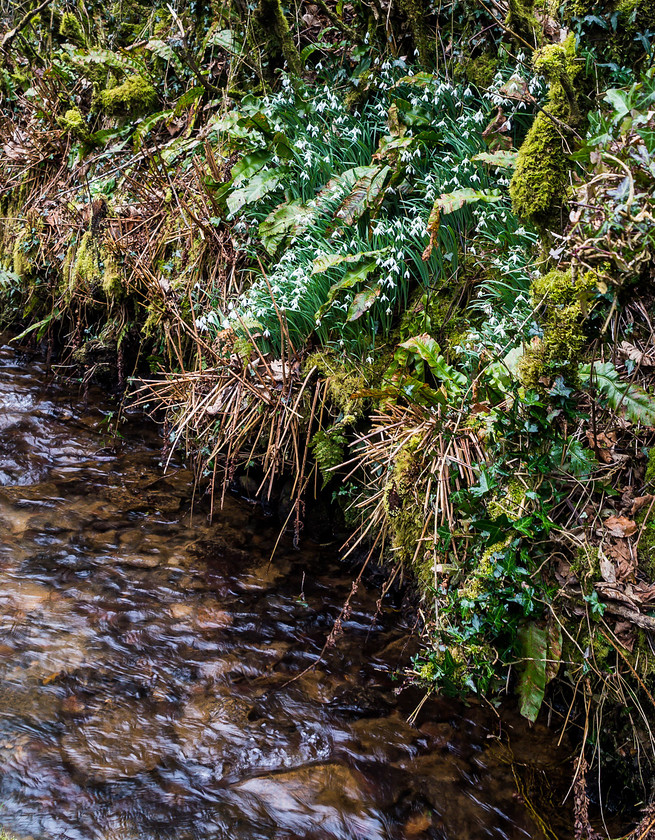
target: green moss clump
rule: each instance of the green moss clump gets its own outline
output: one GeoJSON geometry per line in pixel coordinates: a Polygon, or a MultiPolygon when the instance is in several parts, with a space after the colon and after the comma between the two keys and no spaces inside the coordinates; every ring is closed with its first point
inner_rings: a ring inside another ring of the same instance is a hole
{"type": "Polygon", "coordinates": [[[526,489],[517,479],[510,479],[507,484],[494,494],[493,498],[487,505],[487,511],[491,519],[494,520],[504,515],[511,521],[519,519],[524,514],[526,506],[526,489]]]}
{"type": "Polygon", "coordinates": [[[650,448],[648,455],[648,459],[645,477],[646,484],[652,484],[655,480],[655,446],[650,448]]]}
{"type": "Polygon", "coordinates": [[[122,272],[116,258],[96,240],[91,231],[86,231],[82,237],[77,247],[71,247],[67,253],[62,269],[63,276],[66,284],[65,292],[69,297],[77,290],[91,291],[99,286],[105,294],[107,300],[114,300],[120,298],[124,293],[122,272]]]}
{"type": "Polygon", "coordinates": [[[324,488],[334,476],[330,470],[345,461],[345,454],[347,443],[347,439],[344,433],[343,424],[339,423],[328,429],[319,431],[315,433],[310,444],[315,459],[323,479],[324,488]]]}
{"type": "Polygon", "coordinates": [[[524,354],[519,365],[519,375],[523,384],[532,390],[542,391],[549,386],[553,377],[562,376],[574,382],[577,375],[577,368],[586,340],[584,325],[587,312],[587,300],[597,284],[596,276],[591,272],[576,275],[575,281],[571,271],[564,272],[555,270],[533,281],[532,292],[535,307],[544,307],[546,311],[543,338],[535,338],[524,354]]]}
{"type": "Polygon", "coordinates": [[[458,69],[459,73],[465,77],[466,81],[481,90],[486,90],[492,82],[499,65],[499,60],[488,52],[481,55],[463,60],[460,64],[458,69]]]}
{"type": "Polygon", "coordinates": [[[565,130],[561,124],[572,126],[577,122],[578,116],[573,80],[577,71],[573,42],[571,37],[561,45],[557,44],[548,45],[535,54],[534,65],[550,82],[549,100],[545,110],[539,112],[519,151],[516,170],[510,185],[510,194],[514,210],[518,216],[532,222],[543,231],[555,225],[559,219],[566,190],[569,165],[564,145],[565,130]]]}
{"type": "Polygon", "coordinates": [[[88,139],[89,134],[85,118],[79,108],[75,107],[66,111],[64,115],[58,118],[58,122],[62,129],[69,132],[78,139],[83,140],[88,139]]]}
{"type": "Polygon", "coordinates": [[[28,241],[26,233],[23,233],[16,238],[13,249],[12,256],[12,269],[15,275],[21,278],[28,276],[31,272],[33,265],[28,252],[28,241]]]}
{"type": "Polygon", "coordinates": [[[518,43],[522,46],[525,46],[525,42],[530,45],[538,45],[542,37],[542,28],[535,14],[534,10],[535,0],[509,0],[508,14],[506,20],[507,25],[511,32],[517,36],[518,43]]]}
{"type": "Polygon", "coordinates": [[[152,84],[140,75],[136,74],[129,77],[120,85],[100,92],[99,97],[100,105],[105,114],[116,117],[134,117],[141,116],[151,110],[157,101],[157,94],[152,84]]]}
{"type": "Polygon", "coordinates": [[[436,42],[435,37],[430,35],[426,22],[429,12],[429,6],[420,0],[399,0],[399,6],[407,19],[418,56],[421,64],[427,67],[433,67],[436,42]]]}
{"type": "Polygon", "coordinates": [[[70,12],[64,12],[62,16],[59,28],[59,35],[71,43],[81,46],[86,46],[86,37],[79,21],[75,15],[70,12]]]}
{"type": "Polygon", "coordinates": [[[370,385],[363,373],[345,358],[340,358],[328,351],[319,351],[309,356],[304,367],[308,371],[315,366],[320,375],[326,379],[328,396],[332,403],[340,410],[342,424],[348,417],[348,422],[353,423],[363,415],[365,400],[355,395],[370,385]]]}
{"type": "Polygon", "coordinates": [[[391,544],[394,560],[408,565],[415,558],[419,559],[426,551],[416,553],[422,536],[424,519],[420,478],[425,458],[424,436],[416,435],[401,447],[396,456],[393,468],[385,489],[384,503],[391,534],[391,544]]]}
{"type": "Polygon", "coordinates": [[[300,76],[302,72],[302,62],[293,37],[283,11],[280,0],[260,0],[256,18],[257,24],[265,38],[273,37],[286,61],[289,71],[292,75],[300,76]]]}

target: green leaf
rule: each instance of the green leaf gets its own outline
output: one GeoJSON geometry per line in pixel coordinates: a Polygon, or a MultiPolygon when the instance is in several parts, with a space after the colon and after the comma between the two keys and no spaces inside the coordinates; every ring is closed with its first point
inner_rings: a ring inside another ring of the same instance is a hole
{"type": "Polygon", "coordinates": [[[362,175],[355,183],[349,195],[344,199],[334,215],[346,225],[350,225],[357,221],[371,205],[384,187],[392,169],[385,165],[368,167],[369,171],[362,175]]]}
{"type": "Polygon", "coordinates": [[[614,118],[615,123],[623,119],[630,112],[630,104],[628,95],[625,91],[618,89],[610,89],[605,92],[604,100],[611,104],[615,111],[614,118]]]}
{"type": "Polygon", "coordinates": [[[381,287],[376,284],[368,286],[362,291],[356,294],[349,308],[346,320],[350,322],[357,320],[366,312],[371,308],[381,293],[381,287]]]}
{"type": "Polygon", "coordinates": [[[146,44],[146,49],[150,50],[155,55],[174,66],[178,75],[181,77],[184,75],[185,69],[184,65],[171,46],[167,43],[158,39],[152,39],[146,44]]]}
{"type": "Polygon", "coordinates": [[[636,385],[622,381],[612,362],[603,363],[594,363],[592,372],[592,365],[588,364],[581,365],[578,370],[580,381],[586,387],[595,386],[604,395],[612,409],[616,411],[624,410],[627,417],[632,423],[641,423],[650,427],[655,426],[655,401],[651,395],[636,385]]]}
{"type": "Polygon", "coordinates": [[[519,696],[519,708],[522,715],[532,722],[536,720],[543,701],[546,685],[558,672],[562,649],[562,636],[560,626],[554,623],[550,625],[530,621],[520,626],[517,633],[518,653],[522,661],[517,667],[519,671],[519,679],[517,689],[519,696]]]}
{"type": "Polygon", "coordinates": [[[548,637],[546,629],[533,622],[520,626],[517,633],[518,650],[522,661],[518,667],[519,671],[519,679],[517,689],[519,697],[519,709],[521,714],[531,722],[535,722],[543,701],[546,683],[546,664],[548,644],[548,637]]]}
{"type": "Polygon", "coordinates": [[[439,346],[435,340],[426,333],[409,339],[398,346],[413,353],[428,364],[433,374],[445,384],[447,390],[456,393],[467,386],[467,378],[446,362],[445,358],[441,355],[439,346]]]}
{"type": "Polygon", "coordinates": [[[465,188],[449,193],[443,194],[435,201],[434,206],[439,207],[444,215],[449,214],[462,208],[463,206],[481,201],[488,202],[495,202],[500,201],[502,197],[499,191],[486,192],[475,190],[471,188],[465,188]]]}
{"type": "Polygon", "coordinates": [[[312,275],[324,272],[333,267],[344,263],[351,264],[355,264],[366,259],[366,260],[386,254],[391,250],[390,246],[381,250],[365,251],[354,254],[323,254],[313,260],[312,275]]]}
{"type": "Polygon", "coordinates": [[[269,254],[274,255],[280,245],[285,238],[295,236],[304,229],[314,215],[315,210],[306,206],[299,200],[294,200],[280,205],[267,216],[259,225],[259,233],[262,243],[269,254]]]}
{"type": "Polygon", "coordinates": [[[353,287],[358,283],[366,279],[371,272],[378,266],[374,259],[357,268],[346,272],[342,278],[331,286],[326,302],[319,308],[315,315],[316,320],[320,321],[325,314],[331,307],[340,292],[353,287]]]}
{"type": "Polygon", "coordinates": [[[229,212],[233,216],[237,213],[245,206],[253,203],[259,200],[277,188],[281,180],[282,169],[260,172],[249,179],[244,187],[235,190],[227,197],[226,201],[229,212]]]}
{"type": "Polygon", "coordinates": [[[507,150],[499,150],[492,153],[485,152],[477,154],[470,159],[473,161],[480,161],[494,166],[512,169],[516,168],[516,163],[519,152],[507,150]]]}

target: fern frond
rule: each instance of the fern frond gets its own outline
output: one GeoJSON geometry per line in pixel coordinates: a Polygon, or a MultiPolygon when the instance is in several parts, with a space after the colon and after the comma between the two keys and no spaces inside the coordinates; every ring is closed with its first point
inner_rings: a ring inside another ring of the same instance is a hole
{"type": "Polygon", "coordinates": [[[587,387],[596,386],[606,399],[610,407],[617,412],[623,410],[627,418],[634,423],[641,423],[648,426],[655,426],[655,399],[643,389],[633,384],[622,381],[619,374],[611,362],[598,363],[581,365],[577,370],[582,384],[587,387]]]}

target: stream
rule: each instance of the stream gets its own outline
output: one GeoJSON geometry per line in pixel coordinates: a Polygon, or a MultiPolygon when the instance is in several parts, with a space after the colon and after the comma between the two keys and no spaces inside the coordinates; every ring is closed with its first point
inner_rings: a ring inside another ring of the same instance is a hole
{"type": "Polygon", "coordinates": [[[376,614],[377,590],[360,585],[338,643],[319,661],[322,647],[351,589],[354,573],[338,561],[338,544],[322,546],[307,538],[300,552],[283,540],[272,562],[269,555],[277,537],[276,525],[247,503],[229,497],[210,526],[201,502],[192,513],[191,475],[177,463],[163,474],[157,430],[140,418],[129,418],[118,439],[108,431],[112,417],[102,393],[92,391],[85,407],[80,390],[53,383],[38,360],[26,360],[0,341],[0,826],[19,838],[82,840],[269,840],[368,840],[542,838],[528,792],[552,785],[556,812],[570,781],[571,766],[551,731],[539,725],[531,728],[514,712],[440,698],[424,703],[413,727],[406,721],[423,697],[416,690],[396,691],[402,681],[393,677],[412,654],[411,625],[393,605],[376,614]]]}

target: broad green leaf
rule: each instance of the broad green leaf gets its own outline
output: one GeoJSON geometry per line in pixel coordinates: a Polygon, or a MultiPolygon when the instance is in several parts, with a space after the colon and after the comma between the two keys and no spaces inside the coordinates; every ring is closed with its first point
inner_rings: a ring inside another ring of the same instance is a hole
{"type": "Polygon", "coordinates": [[[519,696],[519,708],[522,715],[532,722],[536,720],[542,704],[547,683],[558,674],[562,650],[562,637],[561,628],[555,623],[547,625],[543,623],[529,622],[520,626],[517,633],[518,653],[522,661],[518,667],[519,679],[517,689],[519,696]]]}
{"type": "Polygon", "coordinates": [[[376,284],[368,286],[360,292],[356,294],[349,308],[346,320],[350,322],[357,320],[367,311],[371,308],[381,293],[381,287],[376,284]]]}
{"type": "Polygon", "coordinates": [[[439,345],[429,334],[423,334],[409,339],[398,346],[413,353],[428,364],[433,374],[439,379],[443,381],[447,389],[452,391],[465,388],[467,384],[467,378],[446,362],[444,357],[440,353],[439,345]]]}
{"type": "Polygon", "coordinates": [[[354,185],[350,193],[343,201],[335,213],[335,217],[347,225],[351,225],[361,217],[377,197],[383,188],[391,171],[390,166],[370,167],[370,171],[360,177],[354,185]]]}
{"type": "Polygon", "coordinates": [[[359,252],[355,254],[323,254],[313,260],[312,275],[322,273],[333,267],[344,263],[351,264],[355,264],[364,260],[369,260],[385,254],[389,252],[390,246],[384,249],[369,251],[359,252]]]}
{"type": "Polygon", "coordinates": [[[437,77],[429,72],[422,71],[413,75],[404,76],[397,80],[393,87],[399,86],[403,84],[407,84],[422,87],[437,82],[437,77]]]}
{"type": "Polygon", "coordinates": [[[355,269],[346,272],[341,279],[331,286],[326,301],[315,314],[316,320],[320,321],[325,314],[333,304],[339,293],[344,290],[351,288],[366,279],[371,272],[377,267],[377,263],[372,260],[355,269]]]}
{"type": "Polygon", "coordinates": [[[655,426],[655,399],[644,390],[635,385],[621,380],[619,375],[611,361],[602,363],[594,363],[592,372],[592,365],[586,364],[579,366],[578,372],[581,383],[586,387],[595,386],[606,398],[609,404],[615,411],[624,410],[627,417],[632,423],[641,423],[647,426],[655,426]]]}
{"type": "Polygon", "coordinates": [[[155,55],[173,65],[180,77],[184,75],[185,69],[184,65],[179,57],[174,51],[170,44],[158,39],[152,39],[146,44],[146,49],[150,50],[155,55]]]}
{"type": "Polygon", "coordinates": [[[201,86],[195,86],[186,92],[177,100],[174,111],[175,115],[177,116],[200,100],[205,93],[205,89],[201,86]]]}
{"type": "Polygon", "coordinates": [[[496,202],[502,199],[501,193],[497,190],[489,192],[485,192],[468,188],[464,188],[450,193],[443,194],[435,201],[434,206],[439,207],[444,215],[449,214],[462,208],[463,206],[481,201],[486,202],[496,202]]]}
{"type": "Polygon", "coordinates": [[[134,133],[133,146],[135,151],[139,151],[143,144],[144,139],[147,135],[155,126],[163,121],[168,120],[174,113],[170,110],[165,110],[147,117],[141,121],[134,133]]]}
{"type": "Polygon", "coordinates": [[[259,225],[259,233],[262,243],[269,254],[274,255],[284,238],[294,236],[304,229],[316,211],[306,206],[299,200],[294,200],[280,205],[267,216],[259,225]]]}
{"type": "Polygon", "coordinates": [[[630,111],[630,104],[628,95],[625,91],[618,89],[610,89],[605,92],[604,100],[611,104],[615,111],[614,122],[617,122],[624,118],[630,111]]]}
{"type": "Polygon", "coordinates": [[[261,172],[248,179],[245,186],[235,190],[227,197],[226,201],[228,209],[231,215],[234,215],[245,206],[253,203],[259,200],[277,188],[280,182],[282,171],[280,169],[261,172]]]}
{"type": "Polygon", "coordinates": [[[232,167],[231,173],[232,185],[239,186],[241,182],[249,178],[261,170],[263,166],[272,160],[272,156],[270,152],[264,149],[260,149],[252,153],[243,157],[232,167]]]}
{"type": "Polygon", "coordinates": [[[537,718],[543,701],[546,683],[546,665],[548,646],[548,635],[546,629],[535,622],[530,622],[519,627],[517,634],[518,649],[521,662],[517,667],[519,671],[519,677],[517,689],[519,697],[519,709],[521,714],[531,722],[535,722],[537,718]]]}
{"type": "Polygon", "coordinates": [[[485,152],[477,154],[470,159],[473,161],[480,161],[494,166],[513,169],[516,168],[516,164],[518,152],[507,150],[499,150],[492,153],[485,152]]]}

